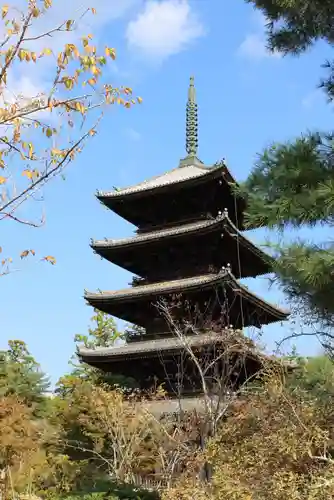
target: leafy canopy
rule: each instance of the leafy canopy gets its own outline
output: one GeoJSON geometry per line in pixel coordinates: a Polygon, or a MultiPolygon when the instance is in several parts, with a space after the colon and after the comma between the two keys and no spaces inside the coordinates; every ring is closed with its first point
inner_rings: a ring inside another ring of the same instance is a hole
{"type": "MultiPolygon", "coordinates": [[[[27,202],[41,201],[45,185],[64,171],[82,151],[87,141],[97,134],[106,107],[116,104],[127,109],[142,101],[140,97],[135,98],[129,86],[115,86],[106,80],[107,66],[116,59],[116,50],[109,46],[102,47],[94,43],[93,33],[82,33],[82,18],[92,15],[99,15],[94,7],[77,11],[77,19],[64,18],[57,23],[56,7],[51,0],[30,0],[21,3],[22,8],[8,4],[2,6],[0,20],[0,30],[2,34],[0,41],[0,221],[10,222],[39,227],[45,223],[43,212],[38,217],[30,217],[27,202]],[[26,94],[18,85],[18,75],[26,75],[33,87],[35,81],[43,81],[43,90],[36,95],[26,94]]],[[[13,257],[7,254],[0,260],[0,276],[8,274],[12,268],[13,257]]],[[[18,254],[21,259],[35,255],[35,250],[27,246],[18,254]]],[[[57,260],[52,255],[45,255],[42,259],[54,265],[57,260]]],[[[4,248],[5,242],[0,242],[4,248]]]]}
{"type": "MultiPolygon", "coordinates": [[[[285,144],[273,144],[262,152],[246,182],[240,188],[239,193],[247,199],[248,205],[245,223],[252,227],[268,226],[272,228],[286,229],[290,226],[298,228],[305,226],[326,225],[332,230],[334,219],[334,135],[330,133],[310,132],[285,144]]],[[[275,269],[282,287],[308,324],[322,329],[324,344],[329,347],[334,337],[327,333],[334,327],[334,303],[330,298],[334,293],[334,245],[332,240],[323,242],[320,246],[299,240],[290,245],[281,245],[276,248],[276,262],[275,269]]],[[[334,19],[334,3],[330,0],[245,0],[263,13],[267,21],[267,43],[270,50],[288,54],[301,54],[319,40],[323,40],[332,47],[334,43],[333,23],[334,19]]],[[[334,97],[334,62],[325,62],[329,75],[320,83],[331,102],[334,97]]]]}
{"type": "Polygon", "coordinates": [[[45,394],[49,388],[49,380],[41,370],[39,365],[29,351],[25,343],[19,340],[13,340],[8,342],[8,350],[0,352],[1,359],[0,368],[0,397],[7,397],[14,396],[23,402],[28,406],[33,408],[38,413],[45,411],[47,406],[47,398],[45,394]]]}

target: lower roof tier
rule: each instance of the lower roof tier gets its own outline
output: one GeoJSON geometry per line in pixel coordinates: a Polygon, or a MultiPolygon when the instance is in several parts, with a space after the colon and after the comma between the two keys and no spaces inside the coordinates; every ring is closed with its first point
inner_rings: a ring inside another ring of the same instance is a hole
{"type": "Polygon", "coordinates": [[[164,333],[170,330],[164,319],[162,312],[162,305],[167,306],[176,320],[185,319],[202,328],[207,327],[213,322],[239,329],[249,326],[260,327],[265,324],[285,320],[289,313],[274,306],[258,297],[237,281],[228,269],[222,269],[219,273],[202,275],[196,277],[156,283],[116,291],[93,293],[85,292],[85,298],[91,306],[130,323],[136,324],[156,333],[164,333]]]}
{"type": "Polygon", "coordinates": [[[167,392],[174,392],[180,381],[180,370],[182,365],[182,394],[189,394],[199,392],[201,385],[198,369],[189,355],[189,348],[199,361],[202,370],[206,372],[207,383],[212,376],[212,382],[217,376],[217,366],[222,377],[228,378],[231,382],[241,378],[245,380],[251,375],[260,370],[264,359],[263,355],[259,354],[250,341],[242,336],[241,332],[227,330],[219,333],[212,332],[204,334],[187,336],[183,338],[171,337],[148,341],[144,341],[107,348],[88,349],[81,346],[78,352],[80,360],[105,372],[123,376],[136,381],[142,389],[150,389],[152,385],[164,383],[167,392]]]}
{"type": "Polygon", "coordinates": [[[191,276],[207,272],[210,268],[219,269],[224,265],[230,264],[234,274],[240,277],[253,277],[271,272],[271,257],[255,245],[237,229],[229,217],[227,211],[222,211],[215,217],[208,218],[192,223],[188,223],[145,233],[140,233],[133,237],[120,239],[109,239],[92,241],[91,246],[96,253],[113,263],[141,277],[154,281],[161,279],[172,279],[178,277],[181,268],[184,276],[191,276]]]}
{"type": "Polygon", "coordinates": [[[160,356],[174,355],[189,347],[194,351],[210,346],[212,347],[225,345],[229,353],[242,351],[247,352],[249,356],[254,352],[254,345],[252,341],[243,336],[240,331],[236,331],[227,328],[218,333],[213,331],[200,334],[187,335],[183,337],[172,336],[121,344],[110,347],[88,348],[81,346],[78,352],[81,360],[97,367],[105,363],[115,363],[119,361],[153,358],[160,356]]]}
{"type": "Polygon", "coordinates": [[[124,376],[135,381],[140,388],[147,389],[164,383],[164,389],[169,393],[179,389],[183,395],[201,392],[201,382],[198,369],[189,354],[189,347],[198,360],[201,370],[205,372],[209,390],[215,392],[214,385],[225,381],[224,385],[234,386],[243,383],[269,363],[281,364],[280,359],[269,357],[259,352],[252,342],[237,331],[227,329],[220,332],[208,332],[204,334],[187,336],[182,338],[174,337],[145,341],[105,348],[90,349],[80,346],[78,353],[80,360],[107,373],[124,376]],[[180,386],[180,374],[182,379],[182,390],[180,386]]]}

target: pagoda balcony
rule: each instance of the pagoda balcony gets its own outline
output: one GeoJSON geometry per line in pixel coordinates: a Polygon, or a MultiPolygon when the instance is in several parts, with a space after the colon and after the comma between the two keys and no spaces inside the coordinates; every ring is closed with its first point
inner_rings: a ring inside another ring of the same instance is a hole
{"type": "Polygon", "coordinates": [[[241,278],[262,275],[270,272],[272,261],[271,257],[255,245],[245,236],[240,232],[229,217],[227,211],[223,211],[216,217],[136,235],[130,238],[94,241],[90,245],[96,253],[113,263],[144,279],[146,283],[192,276],[212,272],[230,264],[234,274],[241,278]]]}

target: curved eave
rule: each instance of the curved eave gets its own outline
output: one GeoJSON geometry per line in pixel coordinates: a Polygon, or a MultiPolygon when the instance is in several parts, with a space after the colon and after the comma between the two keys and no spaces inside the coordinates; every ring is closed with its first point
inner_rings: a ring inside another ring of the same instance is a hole
{"type": "Polygon", "coordinates": [[[160,295],[165,295],[182,291],[190,291],[199,287],[202,289],[209,288],[225,279],[228,273],[225,270],[217,274],[211,274],[176,280],[138,286],[117,291],[108,291],[96,293],[88,292],[85,291],[84,297],[92,306],[95,301],[120,302],[126,302],[148,297],[151,301],[153,297],[160,295]]]}
{"type": "MultiPolygon", "coordinates": [[[[187,335],[187,345],[185,346],[184,342],[178,338],[173,336],[151,340],[145,340],[117,346],[107,347],[103,347],[96,349],[90,349],[83,346],[78,346],[78,354],[84,362],[94,359],[103,362],[107,360],[121,360],[125,358],[145,358],[155,356],[159,353],[172,354],[190,346],[190,347],[200,349],[206,346],[221,344],[222,345],[228,345],[232,344],[230,352],[241,353],[245,354],[246,342],[242,343],[238,341],[234,334],[240,334],[240,332],[227,329],[223,334],[214,332],[204,333],[197,335],[187,335]]],[[[247,346],[247,354],[251,357],[255,358],[257,354],[252,347],[247,346]]]]}
{"type": "Polygon", "coordinates": [[[98,308],[102,301],[109,304],[124,303],[131,303],[143,300],[154,301],[159,297],[175,293],[190,292],[194,290],[211,288],[225,282],[235,293],[240,295],[251,302],[257,305],[269,314],[277,318],[277,320],[285,320],[290,313],[267,302],[251,292],[247,288],[240,284],[230,272],[226,269],[217,274],[211,274],[161,283],[157,283],[134,287],[118,291],[104,292],[97,293],[85,292],[84,297],[91,306],[98,308]]]}
{"type": "MultiPolygon", "coordinates": [[[[202,183],[205,183],[218,178],[225,179],[227,183],[237,183],[225,165],[219,165],[215,167],[209,167],[203,166],[199,167],[196,165],[198,169],[198,174],[176,180],[170,179],[169,181],[166,175],[166,181],[154,184],[154,177],[151,183],[144,187],[140,185],[113,191],[97,191],[96,196],[98,200],[110,207],[113,201],[124,201],[136,197],[141,197],[150,196],[153,192],[157,194],[161,192],[176,189],[183,188],[202,183]]],[[[181,169],[186,167],[177,167],[181,169]]],[[[158,180],[161,176],[157,176],[158,180]]]]}
{"type": "Polygon", "coordinates": [[[233,292],[247,299],[251,302],[261,307],[265,310],[270,314],[277,317],[277,321],[283,321],[287,319],[290,314],[290,311],[280,308],[271,304],[252,292],[246,287],[238,282],[238,281],[234,279],[233,288],[233,292]]]}
{"type": "Polygon", "coordinates": [[[100,256],[112,262],[112,255],[113,251],[121,252],[120,251],[138,247],[145,245],[149,253],[149,246],[159,241],[167,244],[169,240],[197,234],[204,234],[221,228],[228,232],[229,236],[238,240],[240,244],[255,256],[259,258],[262,262],[268,262],[268,269],[262,273],[270,272],[270,264],[274,261],[271,257],[240,232],[227,215],[222,214],[216,218],[183,225],[167,229],[140,234],[133,237],[116,240],[109,239],[101,240],[92,240],[90,246],[100,256]],[[107,249],[110,258],[105,257],[107,249]]]}

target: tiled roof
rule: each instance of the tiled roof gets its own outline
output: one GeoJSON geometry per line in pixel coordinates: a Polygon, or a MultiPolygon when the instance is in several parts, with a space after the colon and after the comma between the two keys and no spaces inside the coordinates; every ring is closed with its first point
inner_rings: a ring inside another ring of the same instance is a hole
{"type": "Polygon", "coordinates": [[[91,247],[98,252],[99,249],[111,248],[110,249],[135,245],[143,243],[149,243],[153,241],[178,235],[183,235],[187,233],[193,233],[216,226],[221,226],[226,227],[230,230],[229,233],[234,237],[239,239],[240,244],[248,248],[255,254],[263,258],[263,260],[270,260],[270,256],[255,245],[245,236],[241,233],[229,218],[227,214],[222,213],[215,218],[213,218],[163,229],[148,232],[136,235],[132,237],[116,239],[92,240],[91,247]]]}
{"type": "MultiPolygon", "coordinates": [[[[140,353],[142,358],[149,354],[159,352],[179,350],[180,348],[188,346],[193,348],[218,343],[225,343],[229,336],[231,341],[231,332],[233,331],[228,330],[229,335],[223,335],[213,332],[202,334],[185,336],[182,340],[177,337],[163,337],[151,340],[143,340],[126,344],[103,348],[91,349],[80,347],[78,352],[80,357],[84,360],[90,358],[102,358],[125,357],[130,356],[136,353],[140,353]]],[[[235,342],[237,349],[237,338],[235,342]]]]}
{"type": "Polygon", "coordinates": [[[91,245],[94,248],[103,247],[101,248],[117,247],[131,245],[143,242],[154,240],[171,236],[178,234],[184,234],[190,232],[195,231],[216,225],[218,220],[214,219],[210,219],[208,220],[203,220],[191,223],[184,224],[164,229],[142,233],[131,237],[118,239],[92,240],[91,245]]]}
{"type": "Polygon", "coordinates": [[[270,304],[251,292],[244,286],[239,283],[231,273],[228,268],[223,268],[218,274],[210,274],[170,281],[160,282],[133,287],[117,291],[105,291],[97,293],[85,292],[84,298],[89,302],[104,301],[124,301],[139,297],[146,297],[171,294],[198,288],[200,286],[201,288],[210,287],[224,282],[232,288],[234,292],[239,294],[253,302],[258,303],[261,307],[274,314],[281,316],[282,321],[289,313],[278,308],[270,304]]]}
{"type": "Polygon", "coordinates": [[[132,186],[107,192],[98,191],[96,196],[103,198],[103,197],[114,198],[143,191],[148,191],[152,189],[174,184],[181,183],[188,180],[197,178],[212,174],[213,172],[222,171],[225,169],[231,179],[232,178],[226,167],[220,164],[216,166],[210,167],[204,166],[199,163],[195,165],[187,165],[178,167],[161,175],[159,175],[132,186]]]}
{"type": "Polygon", "coordinates": [[[149,295],[156,293],[170,293],[179,291],[181,289],[186,290],[201,285],[211,284],[215,282],[220,282],[224,278],[225,274],[220,273],[218,274],[211,274],[176,280],[160,282],[113,291],[104,291],[96,293],[86,292],[84,296],[86,300],[93,299],[105,299],[116,298],[121,299],[138,295],[142,296],[149,295]]]}

